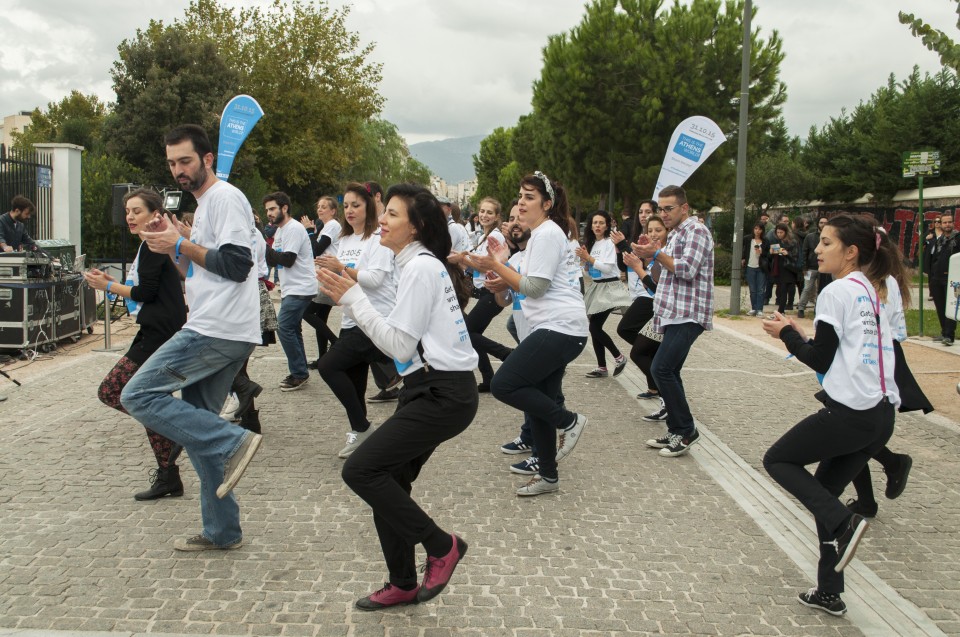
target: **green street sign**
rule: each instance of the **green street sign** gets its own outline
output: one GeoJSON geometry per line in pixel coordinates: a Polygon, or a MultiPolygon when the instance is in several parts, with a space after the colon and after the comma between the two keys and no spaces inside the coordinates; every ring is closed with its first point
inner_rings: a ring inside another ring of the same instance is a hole
{"type": "Polygon", "coordinates": [[[919,176],[940,176],[940,155],[939,151],[911,151],[902,153],[902,163],[903,177],[907,178],[919,176]]]}

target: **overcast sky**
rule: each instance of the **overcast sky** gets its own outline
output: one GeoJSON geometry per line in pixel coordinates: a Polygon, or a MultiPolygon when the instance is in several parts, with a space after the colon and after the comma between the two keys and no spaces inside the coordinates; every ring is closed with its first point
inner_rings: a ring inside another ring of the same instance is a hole
{"type": "MultiPolygon", "coordinates": [[[[386,99],[383,117],[395,123],[410,143],[488,133],[498,126],[509,126],[530,109],[531,85],[541,69],[541,51],[549,34],[567,31],[579,22],[584,11],[581,0],[330,0],[330,6],[353,5],[347,27],[359,33],[364,43],[376,42],[373,59],[383,64],[382,94],[386,99]]],[[[939,71],[939,59],[897,21],[898,10],[908,8],[950,34],[957,34],[955,3],[943,0],[753,0],[758,12],[753,26],[768,35],[774,28],[780,32],[786,57],[780,73],[789,90],[784,115],[791,133],[805,137],[810,125],[822,125],[844,107],[850,109],[884,83],[891,72],[901,79],[917,64],[922,71],[939,71]]],[[[114,99],[109,72],[119,43],[153,18],[170,21],[182,14],[188,0],[4,0],[0,32],[0,116],[57,102],[73,89],[96,94],[109,103],[114,99]]],[[[270,3],[261,0],[219,0],[230,7],[270,3]]]]}

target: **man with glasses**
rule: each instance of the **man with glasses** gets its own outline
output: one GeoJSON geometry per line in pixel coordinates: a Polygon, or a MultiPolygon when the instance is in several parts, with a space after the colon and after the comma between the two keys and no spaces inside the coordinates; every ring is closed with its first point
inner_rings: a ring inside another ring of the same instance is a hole
{"type": "Polygon", "coordinates": [[[953,308],[954,298],[951,293],[948,300],[948,273],[950,257],[960,251],[960,236],[954,231],[954,218],[952,213],[947,213],[940,216],[941,233],[931,254],[930,281],[930,292],[933,298],[941,328],[941,334],[932,340],[941,342],[946,346],[951,346],[954,342],[956,327],[956,322],[950,318],[954,315],[953,308]]]}
{"type": "Polygon", "coordinates": [[[667,411],[668,434],[660,438],[648,440],[646,445],[658,449],[661,456],[676,457],[684,454],[700,439],[685,395],[680,372],[693,343],[703,331],[712,329],[714,257],[714,243],[709,229],[691,216],[684,189],[678,186],[668,186],[659,193],[659,214],[670,234],[665,247],[656,242],[632,245],[633,253],[648,263],[656,260],[663,269],[654,300],[653,330],[663,335],[663,340],[652,362],[651,371],[655,379],[667,411]]]}

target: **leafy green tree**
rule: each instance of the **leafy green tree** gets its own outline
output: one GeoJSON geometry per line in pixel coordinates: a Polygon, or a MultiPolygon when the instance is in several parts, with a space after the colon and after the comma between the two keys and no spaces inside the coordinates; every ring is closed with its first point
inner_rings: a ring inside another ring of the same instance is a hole
{"type": "MultiPolygon", "coordinates": [[[[473,160],[477,182],[477,190],[471,202],[475,208],[481,199],[488,196],[492,196],[504,202],[503,196],[500,190],[500,178],[501,172],[512,160],[512,141],[513,129],[499,127],[481,141],[479,152],[473,156],[473,160]]],[[[514,196],[518,186],[514,184],[513,188],[514,196]]]]}
{"type": "Polygon", "coordinates": [[[89,151],[100,150],[102,145],[102,129],[107,110],[105,105],[94,95],[85,95],[75,90],[58,102],[48,103],[46,111],[35,109],[31,114],[31,125],[22,133],[13,133],[15,144],[23,148],[30,148],[33,144],[48,142],[79,144],[89,151]]]}
{"type": "MultiPolygon", "coordinates": [[[[914,36],[920,37],[924,45],[930,50],[938,54],[943,65],[952,69],[956,72],[960,72],[960,46],[946,33],[929,25],[920,18],[908,13],[899,12],[899,21],[903,24],[909,26],[914,36]]],[[[960,29],[960,0],[949,0],[956,4],[958,17],[957,28],[960,29]]]]}
{"type": "Polygon", "coordinates": [[[960,136],[960,82],[954,72],[945,69],[935,75],[921,75],[916,68],[906,80],[899,82],[891,75],[886,85],[877,90],[868,101],[861,103],[850,113],[843,111],[819,129],[812,128],[802,151],[802,161],[820,179],[819,196],[826,199],[852,200],[870,192],[879,200],[887,200],[897,191],[910,185],[902,176],[902,153],[908,151],[938,149],[942,151],[941,177],[944,183],[953,183],[960,178],[960,162],[949,153],[960,136]]]}
{"type": "Polygon", "coordinates": [[[358,34],[346,30],[345,21],[350,8],[332,10],[324,3],[275,0],[266,8],[230,9],[213,0],[194,0],[177,26],[180,32],[200,34],[216,43],[217,52],[228,67],[238,73],[238,92],[250,94],[260,103],[266,113],[245,143],[244,151],[256,155],[257,168],[264,179],[298,199],[313,197],[320,189],[335,182],[354,161],[362,145],[361,132],[364,123],[380,110],[383,102],[377,91],[382,66],[368,61],[373,45],[361,48],[358,34]]]}
{"type": "Polygon", "coordinates": [[[784,151],[766,153],[750,158],[747,164],[746,185],[746,202],[757,207],[764,203],[773,204],[782,204],[811,199],[815,194],[819,183],[815,174],[805,166],[797,156],[784,151]]]}
{"type": "Polygon", "coordinates": [[[397,183],[414,183],[422,185],[429,185],[430,171],[425,165],[411,156],[405,140],[399,133],[395,124],[385,120],[374,118],[363,123],[361,130],[362,143],[356,160],[347,168],[341,181],[377,181],[384,187],[397,183]]]}
{"type": "MultiPolygon", "coordinates": [[[[653,188],[669,138],[678,123],[693,114],[712,118],[730,138],[736,135],[738,122],[743,0],[694,0],[685,6],[676,0],[668,10],[661,11],[662,0],[591,0],[581,23],[565,34],[551,36],[543,52],[542,76],[534,83],[533,102],[538,131],[550,142],[544,145],[543,166],[580,193],[604,193],[613,177],[619,197],[646,198],[653,188]]],[[[783,58],[780,37],[774,30],[766,40],[755,31],[752,43],[750,140],[763,137],[777,119],[786,96],[778,69],[783,58]]],[[[700,207],[732,198],[734,143],[726,144],[689,180],[693,204],[700,207]]]]}
{"type": "Polygon", "coordinates": [[[163,154],[162,136],[174,126],[184,123],[194,123],[205,127],[215,144],[220,114],[227,101],[238,92],[239,76],[218,53],[214,42],[195,33],[188,37],[179,29],[152,20],[146,30],[138,30],[135,38],[123,41],[118,48],[120,57],[112,69],[113,85],[117,98],[113,113],[108,117],[104,127],[108,152],[141,169],[149,184],[168,184],[171,179],[163,154]]]}
{"type": "MultiPolygon", "coordinates": [[[[121,233],[127,233],[127,228],[117,228],[112,225],[112,185],[116,183],[143,183],[144,173],[118,157],[88,151],[83,154],[81,169],[81,231],[84,250],[89,259],[118,258],[121,253],[121,233]]],[[[128,262],[134,255],[139,242],[135,237],[127,242],[128,250],[126,256],[128,262]]]]}

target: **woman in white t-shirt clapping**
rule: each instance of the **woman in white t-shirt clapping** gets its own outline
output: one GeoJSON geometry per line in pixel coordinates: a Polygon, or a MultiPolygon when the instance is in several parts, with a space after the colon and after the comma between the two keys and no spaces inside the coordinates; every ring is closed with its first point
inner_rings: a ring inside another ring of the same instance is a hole
{"type": "Polygon", "coordinates": [[[816,251],[819,273],[833,275],[834,281],[822,291],[817,303],[814,339],[808,339],[799,324],[777,312],[774,319],[763,322],[765,332],[783,341],[791,353],[818,373],[823,390],[816,395],[825,407],[794,426],[768,450],[762,462],[769,474],[815,516],[820,546],[817,586],[799,595],[800,603],[838,616],[847,612],[840,595],[844,589],[843,569],[849,563],[868,524],[866,517],[850,512],[838,498],[871,457],[881,450],[893,432],[895,411],[901,401],[895,378],[894,336],[888,308],[883,305],[888,293],[884,282],[878,291],[870,281],[885,282],[890,274],[902,282],[902,258],[897,247],[866,218],[841,215],[832,218],[823,229],[816,251]],[[820,463],[812,475],[805,466],[820,463]]]}
{"type": "Polygon", "coordinates": [[[615,358],[614,376],[619,375],[626,366],[627,360],[610,336],[603,329],[604,324],[614,309],[630,306],[631,302],[626,289],[620,280],[616,249],[611,238],[611,217],[606,211],[598,210],[592,216],[582,246],[577,247],[576,254],[580,259],[589,278],[585,289],[584,300],[589,323],[589,330],[598,367],[585,375],[590,378],[600,378],[610,376],[606,364],[605,350],[609,350],[615,358]]]}
{"type": "Polygon", "coordinates": [[[577,274],[579,264],[569,244],[568,233],[572,224],[563,187],[538,171],[520,180],[519,215],[532,232],[526,247],[526,257],[519,272],[505,264],[510,252],[503,246],[486,257],[471,257],[471,266],[484,271],[492,271],[507,283],[513,293],[522,295],[522,310],[530,332],[501,366],[494,377],[490,389],[496,398],[530,416],[532,433],[539,456],[539,473],[516,492],[521,496],[533,496],[557,491],[559,487],[557,462],[571,452],[581,437],[588,420],[585,416],[569,411],[558,403],[564,373],[567,365],[578,357],[585,347],[589,328],[577,274]],[[559,448],[557,442],[557,429],[561,430],[559,448]]]}
{"type": "MultiPolygon", "coordinates": [[[[321,270],[344,274],[359,284],[378,311],[386,316],[394,308],[397,292],[392,251],[380,245],[380,236],[375,233],[377,226],[377,213],[374,199],[363,184],[349,183],[344,194],[344,213],[346,224],[342,231],[337,256],[324,255],[314,260],[321,270]]],[[[370,432],[371,423],[367,417],[367,405],[364,397],[370,365],[374,363],[389,363],[389,360],[347,314],[343,314],[338,338],[318,363],[318,372],[345,408],[350,424],[346,444],[338,453],[339,458],[347,458],[370,432]]]]}
{"type": "MultiPolygon", "coordinates": [[[[317,216],[322,225],[318,233],[315,229],[315,224],[307,225],[306,218],[301,218],[310,235],[315,260],[325,255],[336,256],[338,252],[340,235],[342,229],[337,217],[338,207],[336,199],[330,196],[321,196],[317,202],[316,209],[317,216]]],[[[308,365],[308,369],[316,369],[320,358],[327,352],[329,346],[338,339],[326,323],[333,304],[329,298],[320,293],[308,307],[302,319],[315,329],[318,346],[318,359],[308,365]]]]}
{"type": "Polygon", "coordinates": [[[472,296],[477,300],[465,318],[468,331],[479,360],[478,366],[481,376],[481,382],[478,386],[478,391],[482,393],[489,392],[494,372],[489,358],[491,354],[502,361],[512,352],[511,348],[481,336],[494,318],[499,315],[503,308],[497,304],[492,293],[484,287],[485,280],[484,273],[469,267],[466,261],[467,255],[487,256],[491,244],[505,244],[506,240],[500,229],[501,205],[498,200],[488,197],[480,201],[478,216],[480,226],[483,230],[484,234],[477,247],[468,253],[452,254],[448,260],[465,268],[470,273],[473,284],[472,296]]]}
{"type": "Polygon", "coordinates": [[[464,431],[476,415],[479,399],[474,375],[477,359],[469,340],[460,307],[469,297],[469,287],[455,265],[445,262],[452,245],[444,214],[437,199],[423,187],[406,184],[392,186],[386,194],[385,209],[380,218],[381,243],[395,253],[399,280],[397,303],[389,313],[380,313],[361,288],[349,278],[325,270],[317,273],[323,290],[340,304],[378,348],[392,356],[405,381],[396,412],[358,447],[343,466],[343,479],[373,509],[374,519],[390,578],[383,588],[355,602],[358,609],[369,610],[427,601],[442,591],[468,548],[464,539],[441,530],[410,496],[412,484],[437,446],[464,431]],[[421,543],[428,554],[423,582],[418,585],[414,550],[421,543]]]}

